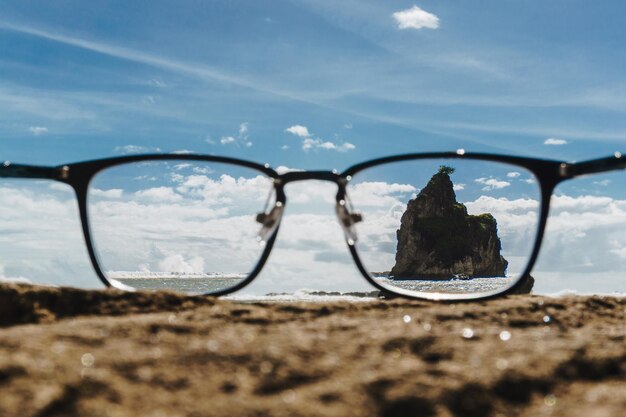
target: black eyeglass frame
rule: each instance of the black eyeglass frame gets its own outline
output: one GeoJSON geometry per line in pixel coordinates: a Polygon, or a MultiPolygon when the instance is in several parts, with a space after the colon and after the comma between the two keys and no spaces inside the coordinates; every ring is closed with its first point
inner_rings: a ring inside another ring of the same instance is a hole
{"type": "MultiPolygon", "coordinates": [[[[533,173],[539,183],[541,194],[539,222],[533,249],[525,270],[511,287],[492,293],[464,294],[462,298],[456,298],[450,301],[485,299],[515,293],[523,283],[523,278],[529,275],[538,257],[546,226],[552,193],[557,185],[564,181],[584,175],[626,169],[626,159],[619,151],[610,157],[572,163],[561,161],[482,153],[470,153],[460,150],[455,152],[423,153],[415,153],[378,158],[354,165],[340,173],[333,171],[294,171],[280,174],[269,166],[235,158],[195,154],[144,154],[108,158],[61,165],[52,167],[14,164],[8,161],[0,165],[0,178],[24,178],[53,180],[67,184],[73,188],[77,198],[83,233],[91,263],[97,275],[106,287],[121,287],[110,282],[102,271],[92,239],[88,216],[87,194],[90,182],[100,171],[119,165],[138,162],[157,161],[188,161],[220,163],[253,169],[269,177],[273,181],[276,198],[275,205],[285,206],[287,200],[284,190],[285,185],[291,182],[310,180],[330,181],[338,185],[336,199],[338,207],[345,205],[347,193],[346,186],[355,174],[370,168],[396,162],[429,159],[457,159],[495,162],[517,166],[533,173]]],[[[277,236],[280,224],[277,224],[269,237],[259,260],[249,275],[234,287],[206,294],[213,296],[227,295],[242,289],[255,279],[265,265],[277,236]]],[[[388,288],[378,283],[365,268],[361,261],[354,243],[346,239],[350,253],[359,271],[369,283],[380,290],[411,298],[432,299],[446,299],[439,296],[418,296],[397,288],[388,288]]],[[[349,222],[343,226],[350,226],[349,218],[339,220],[349,222]]]]}

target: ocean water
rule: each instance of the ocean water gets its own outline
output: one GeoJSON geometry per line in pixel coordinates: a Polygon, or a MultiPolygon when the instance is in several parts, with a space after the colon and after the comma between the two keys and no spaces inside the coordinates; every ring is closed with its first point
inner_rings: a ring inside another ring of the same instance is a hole
{"type": "MultiPolygon", "coordinates": [[[[231,274],[217,273],[193,274],[119,272],[110,274],[109,278],[131,288],[139,290],[168,290],[191,295],[208,294],[231,288],[239,284],[246,279],[247,274],[231,274]]],[[[423,294],[440,294],[444,295],[477,294],[496,292],[508,287],[513,283],[516,277],[496,277],[464,279],[436,280],[398,280],[380,276],[373,279],[386,288],[396,288],[423,294]]],[[[280,292],[280,290],[269,293],[252,293],[246,289],[228,296],[229,299],[244,301],[275,301],[279,302],[294,301],[305,301],[318,302],[335,300],[354,301],[366,301],[376,299],[379,294],[378,290],[373,289],[354,292],[329,291],[316,289],[302,289],[291,292],[280,292]]],[[[557,297],[570,294],[587,295],[594,294],[598,295],[625,296],[624,292],[617,291],[591,292],[568,290],[562,290],[557,292],[543,292],[538,294],[557,297]]]]}
{"type": "MultiPolygon", "coordinates": [[[[125,285],[138,290],[147,290],[151,291],[164,290],[174,291],[192,295],[210,293],[230,288],[240,283],[245,278],[193,278],[177,277],[157,278],[153,277],[147,278],[116,278],[115,280],[125,285]]],[[[378,296],[378,290],[366,292],[350,292],[322,291],[307,289],[302,289],[289,293],[270,293],[261,295],[242,292],[230,294],[221,298],[244,302],[290,302],[299,301],[314,302],[341,301],[362,302],[375,300],[378,296]]]]}
{"type": "Polygon", "coordinates": [[[120,282],[125,285],[138,290],[168,290],[190,294],[200,294],[211,293],[234,287],[246,279],[241,277],[207,278],[167,277],[163,278],[154,278],[116,278],[115,280],[120,282]]]}
{"type": "Polygon", "coordinates": [[[375,281],[388,288],[400,288],[406,290],[427,293],[460,294],[472,294],[488,292],[499,290],[507,287],[514,281],[515,277],[496,277],[461,279],[439,280],[401,280],[391,279],[384,277],[375,277],[375,281]]]}
{"type": "MultiPolygon", "coordinates": [[[[190,294],[201,294],[212,293],[234,287],[245,280],[245,275],[203,275],[193,276],[165,275],[144,277],[123,275],[120,274],[113,279],[125,285],[138,290],[167,290],[190,294]]],[[[463,294],[472,294],[488,292],[504,288],[512,282],[513,278],[507,277],[474,278],[467,280],[456,279],[450,280],[393,280],[383,277],[378,277],[374,279],[387,288],[397,288],[424,293],[463,294]]],[[[318,301],[318,299],[341,299],[361,301],[365,299],[372,299],[378,297],[378,291],[348,293],[310,290],[303,289],[292,293],[274,293],[259,295],[244,295],[238,298],[249,300],[267,301],[271,300],[278,301],[296,300],[303,301],[318,301]]],[[[236,295],[230,298],[236,299],[236,295]]]]}

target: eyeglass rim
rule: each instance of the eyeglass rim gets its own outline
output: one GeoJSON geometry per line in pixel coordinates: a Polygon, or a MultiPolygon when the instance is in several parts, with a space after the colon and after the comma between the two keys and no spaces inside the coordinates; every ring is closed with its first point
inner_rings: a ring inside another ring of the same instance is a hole
{"type": "MultiPolygon", "coordinates": [[[[92,265],[97,275],[104,285],[128,290],[132,289],[123,285],[113,284],[102,272],[92,238],[88,219],[87,196],[89,184],[96,174],[105,169],[118,165],[151,160],[158,161],[169,160],[214,162],[250,168],[266,175],[273,180],[277,192],[276,201],[286,205],[286,197],[283,190],[284,185],[289,182],[302,180],[315,179],[335,182],[338,186],[337,201],[346,196],[346,185],[352,176],[369,168],[396,162],[425,159],[455,159],[478,160],[504,163],[524,168],[535,175],[541,190],[541,199],[538,229],[531,255],[524,272],[511,287],[489,293],[464,294],[459,298],[442,294],[428,295],[404,293],[401,289],[389,289],[378,284],[365,269],[354,245],[347,244],[357,267],[366,280],[378,289],[413,299],[427,299],[445,301],[468,301],[498,297],[516,292],[523,283],[523,278],[529,274],[537,260],[544,234],[549,211],[550,199],[555,187],[561,182],[582,175],[626,168],[626,160],[619,151],[610,157],[572,163],[554,160],[485,153],[471,153],[459,150],[455,152],[410,153],[377,158],[353,165],[340,174],[334,171],[302,171],[280,174],[268,165],[236,158],[197,154],[140,154],[98,159],[50,167],[13,164],[7,161],[0,166],[0,177],[49,179],[66,183],[74,189],[77,198],[84,237],[92,265]]],[[[235,286],[205,294],[213,296],[220,296],[230,294],[243,288],[252,282],[261,271],[268,258],[280,228],[278,226],[269,238],[258,262],[248,277],[235,286]]]]}
{"type": "Polygon", "coordinates": [[[535,237],[530,256],[523,271],[512,284],[506,287],[486,292],[459,294],[431,293],[423,293],[417,294],[405,289],[383,286],[370,275],[360,258],[356,245],[347,245],[357,267],[361,273],[370,283],[379,289],[413,299],[422,299],[447,302],[456,302],[484,300],[517,293],[524,284],[525,278],[529,276],[538,258],[548,218],[551,195],[559,180],[562,162],[550,160],[502,155],[456,152],[452,153],[428,153],[399,155],[380,158],[354,165],[341,175],[352,176],[371,168],[393,163],[429,159],[460,159],[476,161],[485,161],[510,165],[522,168],[533,174],[539,185],[539,211],[535,237]]]}

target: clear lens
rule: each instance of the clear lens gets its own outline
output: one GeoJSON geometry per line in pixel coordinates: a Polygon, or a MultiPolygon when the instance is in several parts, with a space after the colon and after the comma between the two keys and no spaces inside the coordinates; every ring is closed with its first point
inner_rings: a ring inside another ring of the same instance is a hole
{"type": "Polygon", "coordinates": [[[98,173],[89,185],[88,196],[88,215],[93,242],[102,272],[115,285],[122,284],[137,289],[164,289],[190,293],[213,293],[231,288],[248,277],[262,256],[265,246],[256,239],[262,226],[255,221],[257,213],[262,212],[268,198],[274,199],[271,179],[255,170],[224,164],[185,160],[168,160],[131,163],[111,167],[98,173]]]}
{"type": "Polygon", "coordinates": [[[356,249],[365,268],[375,280],[390,291],[423,297],[457,299],[477,297],[504,291],[516,283],[525,269],[531,256],[538,228],[541,195],[539,185],[532,173],[518,166],[478,160],[456,159],[428,159],[391,163],[370,168],[354,176],[347,190],[354,210],[363,214],[363,220],[354,226],[357,233],[356,249]]]}

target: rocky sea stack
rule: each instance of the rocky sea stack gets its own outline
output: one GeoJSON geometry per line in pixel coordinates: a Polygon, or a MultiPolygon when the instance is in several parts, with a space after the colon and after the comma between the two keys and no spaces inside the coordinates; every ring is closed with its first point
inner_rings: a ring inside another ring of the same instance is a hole
{"type": "Polygon", "coordinates": [[[396,232],[398,241],[395,262],[390,274],[393,279],[440,279],[486,277],[505,277],[508,262],[501,254],[501,242],[497,234],[497,221],[491,214],[469,215],[466,206],[457,202],[450,175],[455,169],[442,166],[416,198],[409,201],[407,208],[402,216],[400,229],[396,232]]]}

